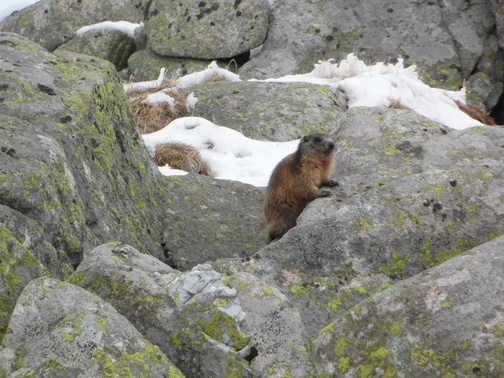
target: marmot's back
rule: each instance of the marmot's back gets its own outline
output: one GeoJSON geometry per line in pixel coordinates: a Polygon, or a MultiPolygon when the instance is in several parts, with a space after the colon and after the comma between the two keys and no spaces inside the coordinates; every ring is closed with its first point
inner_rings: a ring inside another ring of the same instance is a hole
{"type": "Polygon", "coordinates": [[[288,230],[296,225],[297,218],[309,202],[317,198],[329,195],[330,192],[319,190],[323,186],[334,186],[338,184],[334,181],[329,179],[334,165],[334,143],[330,136],[325,134],[310,134],[302,138],[296,152],[284,158],[273,171],[269,181],[264,203],[264,211],[267,223],[268,243],[283,236],[288,230]]]}

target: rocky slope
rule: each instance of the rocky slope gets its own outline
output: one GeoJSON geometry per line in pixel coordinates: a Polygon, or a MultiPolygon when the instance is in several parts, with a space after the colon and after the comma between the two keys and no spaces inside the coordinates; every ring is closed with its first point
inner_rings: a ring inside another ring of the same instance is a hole
{"type": "MultiPolygon", "coordinates": [[[[432,84],[449,87],[468,79],[470,91],[496,115],[502,90],[502,29],[496,19],[502,11],[498,1],[408,4],[393,1],[365,3],[280,1],[273,7],[262,1],[211,2],[163,11],[166,1],[111,4],[79,2],[44,0],[6,19],[0,34],[0,325],[0,376],[188,377],[469,376],[504,376],[503,246],[504,242],[504,129],[500,126],[452,130],[405,109],[347,108],[344,93],[316,85],[249,82],[203,84],[192,88],[199,100],[194,114],[261,140],[289,140],[314,131],[330,133],[336,142],[337,163],[332,175],[339,183],[332,196],[312,202],[298,220],[298,225],[277,242],[266,247],[261,188],[199,176],[163,177],[152,163],[139,134],[114,66],[89,47],[95,56],[77,54],[92,45],[69,38],[78,27],[106,19],[144,21],[149,49],[137,51],[129,60],[131,72],[142,65],[144,78],[159,73],[160,64],[181,71],[199,70],[210,59],[235,57],[264,43],[262,52],[238,70],[243,77],[305,72],[320,58],[340,57],[357,48],[360,57],[374,61],[402,56],[419,64],[432,84]],[[204,52],[187,34],[206,35],[204,52]],[[166,32],[172,18],[184,22],[173,35],[166,32]],[[210,38],[212,30],[222,34],[224,26],[229,39],[210,38]]],[[[88,40],[102,38],[95,32],[88,40]]]]}

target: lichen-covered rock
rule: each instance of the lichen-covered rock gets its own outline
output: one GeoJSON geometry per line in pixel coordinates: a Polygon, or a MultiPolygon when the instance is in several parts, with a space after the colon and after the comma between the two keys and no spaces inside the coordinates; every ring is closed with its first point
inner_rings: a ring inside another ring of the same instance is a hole
{"type": "Polygon", "coordinates": [[[121,315],[109,304],[103,301],[98,297],[76,286],[52,279],[48,278],[32,281],[23,291],[16,306],[9,324],[9,332],[4,338],[0,352],[0,376],[82,376],[105,377],[145,376],[184,376],[156,346],[150,343],[121,315]]]}
{"type": "Polygon", "coordinates": [[[343,112],[346,108],[346,101],[344,95],[339,91],[324,86],[302,83],[280,83],[250,82],[245,81],[229,83],[224,82],[210,83],[190,88],[198,99],[193,115],[211,120],[217,124],[237,130],[250,138],[262,140],[286,141],[300,138],[303,135],[315,132],[330,133],[334,130],[343,116],[343,112]]]}
{"type": "Polygon", "coordinates": [[[309,375],[311,363],[311,359],[306,348],[306,332],[298,310],[293,302],[288,299],[277,287],[268,285],[265,281],[258,279],[256,275],[248,273],[242,271],[243,261],[231,260],[218,260],[213,265],[226,276],[225,282],[230,286],[236,288],[238,297],[245,316],[243,324],[243,328],[250,338],[249,343],[251,347],[247,357],[253,377],[262,377],[266,376],[281,377],[287,376],[298,377],[305,377],[309,375]]]}
{"type": "MultiPolygon", "coordinates": [[[[36,256],[41,262],[48,263],[54,250],[66,257],[70,265],[75,267],[80,261],[84,250],[95,246],[99,240],[123,240],[161,257],[163,253],[158,243],[151,239],[153,235],[161,235],[162,229],[157,212],[159,174],[144,148],[127,100],[111,64],[91,57],[64,52],[52,54],[25,38],[11,33],[1,33],[0,90],[2,98],[0,104],[1,122],[0,137],[3,160],[0,178],[0,197],[2,204],[41,224],[42,230],[32,230],[54,248],[36,256]]],[[[63,272],[55,269],[52,273],[62,278],[63,272]]]]}
{"type": "Polygon", "coordinates": [[[268,2],[264,0],[243,0],[231,2],[223,0],[219,0],[192,2],[172,2],[156,0],[150,6],[148,16],[145,21],[145,27],[148,35],[149,45],[157,54],[176,57],[207,59],[230,58],[258,47],[264,41],[268,28],[268,2]]]}
{"type": "Polygon", "coordinates": [[[46,274],[46,270],[24,245],[19,242],[4,225],[0,225],[0,322],[0,342],[6,331],[10,315],[23,288],[32,280],[46,274]]]}
{"type": "Polygon", "coordinates": [[[127,67],[128,63],[128,59],[136,50],[135,41],[128,35],[120,31],[111,29],[109,30],[91,30],[85,33],[76,36],[66,43],[58,47],[57,51],[62,49],[68,51],[90,55],[110,61],[116,68],[119,71],[127,67]]]}
{"type": "MultiPolygon", "coordinates": [[[[131,55],[128,61],[128,67],[135,80],[142,81],[154,80],[158,78],[161,68],[166,68],[166,77],[167,79],[171,78],[176,79],[179,77],[204,70],[211,62],[210,61],[184,58],[176,58],[159,55],[149,48],[138,51],[131,55]]],[[[223,69],[227,66],[223,64],[219,64],[223,69]]]]}
{"type": "Polygon", "coordinates": [[[504,268],[504,236],[481,245],[430,270],[400,282],[354,307],[343,315],[338,317],[319,332],[313,341],[315,360],[315,370],[318,375],[350,377],[372,375],[405,377],[420,376],[476,376],[495,377],[504,375],[504,320],[499,299],[504,296],[504,281],[501,273],[504,268]]]}
{"type": "Polygon", "coordinates": [[[185,273],[178,272],[153,257],[142,254],[130,246],[117,243],[111,243],[98,247],[89,253],[69,280],[98,295],[111,304],[154,344],[158,345],[165,354],[188,376],[224,376],[233,372],[248,377],[248,362],[244,359],[249,353],[248,336],[241,330],[245,316],[235,290],[224,284],[221,274],[214,271],[207,265],[200,265],[185,273]]]}
{"type": "Polygon", "coordinates": [[[0,30],[7,32],[12,32],[20,34],[39,44],[48,50],[53,51],[59,46],[69,41],[81,27],[107,21],[127,21],[135,23],[141,22],[150,5],[150,1],[142,0],[134,2],[126,0],[77,1],[69,0],[42,0],[11,15],[0,26],[0,30]]]}

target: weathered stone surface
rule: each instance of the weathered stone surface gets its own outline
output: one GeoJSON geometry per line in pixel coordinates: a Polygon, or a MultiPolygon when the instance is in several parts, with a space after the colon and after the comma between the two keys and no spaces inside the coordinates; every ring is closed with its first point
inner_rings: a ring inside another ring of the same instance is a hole
{"type": "MultiPolygon", "coordinates": [[[[22,290],[30,281],[39,277],[47,273],[45,269],[29,251],[28,249],[15,238],[5,226],[1,225],[0,228],[0,327],[0,341],[6,332],[10,315],[22,290]]],[[[2,211],[6,210],[2,207],[2,211]]]]}
{"type": "Polygon", "coordinates": [[[110,305],[89,292],[70,284],[53,279],[47,278],[32,281],[24,290],[15,309],[9,324],[9,333],[4,337],[0,354],[0,375],[5,376],[91,376],[95,377],[126,376],[143,376],[147,374],[154,376],[183,375],[154,344],[150,343],[122,316],[110,305]]]}
{"type": "Polygon", "coordinates": [[[316,373],[332,376],[353,377],[357,375],[380,374],[384,376],[479,376],[496,377],[504,374],[504,357],[502,304],[498,299],[504,296],[504,284],[501,272],[504,268],[503,250],[504,246],[504,237],[500,237],[423,273],[401,282],[361,303],[326,326],[313,341],[316,373]]]}
{"type": "Polygon", "coordinates": [[[68,42],[58,47],[58,50],[63,50],[90,55],[110,61],[115,66],[118,71],[127,67],[128,63],[128,59],[136,50],[135,41],[129,36],[117,30],[92,30],[85,33],[75,36],[68,42]]]}
{"type": "MultiPolygon", "coordinates": [[[[176,58],[168,57],[157,54],[151,49],[147,47],[147,49],[138,51],[131,55],[128,60],[128,67],[135,80],[142,81],[154,80],[158,78],[161,68],[166,68],[166,77],[175,79],[185,75],[204,70],[211,62],[203,60],[182,58],[176,58]]],[[[223,64],[219,64],[224,68],[227,66],[223,64]]]]}
{"type": "Polygon", "coordinates": [[[208,119],[217,124],[231,128],[241,132],[248,137],[261,140],[285,141],[297,139],[306,134],[314,132],[330,133],[336,128],[346,107],[346,101],[344,96],[341,92],[328,87],[311,84],[299,83],[235,82],[231,83],[220,82],[199,85],[190,89],[198,99],[193,115],[208,119]]]}
{"type": "Polygon", "coordinates": [[[231,2],[223,0],[214,0],[210,2],[171,2],[160,0],[156,0],[151,4],[145,24],[149,40],[149,45],[157,54],[176,57],[207,59],[230,58],[258,47],[264,40],[268,29],[268,4],[266,0],[247,0],[231,2]]]}
{"type": "Polygon", "coordinates": [[[293,302],[288,299],[277,287],[269,285],[254,274],[244,273],[242,269],[243,261],[231,260],[219,260],[214,263],[215,268],[226,276],[226,283],[237,290],[237,294],[242,308],[245,314],[243,329],[250,338],[248,344],[251,348],[247,357],[253,377],[272,376],[284,376],[289,374],[296,377],[304,377],[309,376],[311,361],[306,350],[306,332],[298,310],[293,302]]]}
{"type": "Polygon", "coordinates": [[[51,52],[72,38],[77,30],[84,26],[99,23],[105,21],[126,21],[138,23],[144,19],[144,13],[148,11],[150,1],[144,0],[133,2],[129,0],[100,0],[84,1],[62,0],[42,0],[8,17],[0,26],[0,30],[20,34],[38,43],[51,52]]]}
{"type": "MultiPolygon", "coordinates": [[[[425,72],[424,77],[429,84],[452,89],[457,88],[475,72],[476,65],[483,56],[498,53],[496,48],[486,43],[494,27],[494,18],[487,0],[479,0],[468,6],[466,2],[455,0],[442,5],[434,2],[408,3],[392,0],[385,3],[364,1],[351,2],[341,1],[319,1],[315,3],[303,0],[278,2],[272,12],[272,21],[261,53],[241,68],[238,73],[244,78],[255,78],[260,79],[309,72],[318,60],[333,58],[340,60],[352,51],[365,61],[388,61],[402,56],[407,64],[415,63],[425,72]]],[[[499,71],[493,68],[482,72],[490,77],[499,75],[499,71]]]]}
{"type": "Polygon", "coordinates": [[[489,3],[494,16],[497,35],[500,47],[504,49],[504,1],[500,0],[489,0],[489,3]]]}
{"type": "MultiPolygon", "coordinates": [[[[71,266],[76,266],[80,261],[84,250],[95,246],[99,240],[123,240],[163,257],[162,250],[151,238],[162,233],[162,228],[155,214],[159,173],[144,149],[127,100],[111,64],[82,55],[76,55],[66,52],[51,54],[34,43],[16,34],[2,32],[0,71],[1,93],[0,112],[3,126],[0,130],[1,148],[12,153],[2,153],[2,174],[0,178],[0,196],[2,204],[39,223],[43,240],[53,246],[53,250],[47,249],[44,255],[36,255],[41,261],[47,264],[53,251],[66,255],[71,266]],[[129,171],[127,177],[119,173],[129,171]],[[153,205],[153,211],[146,210],[153,205]]],[[[61,276],[62,272],[54,270],[54,274],[61,276]]]]}
{"type": "Polygon", "coordinates": [[[140,253],[130,246],[114,243],[110,243],[99,247],[89,253],[69,280],[96,294],[111,304],[154,344],[158,345],[165,354],[188,376],[224,376],[232,372],[238,373],[242,376],[248,376],[248,364],[244,359],[250,349],[247,345],[249,336],[242,332],[244,314],[235,290],[225,285],[220,274],[214,271],[207,265],[200,265],[185,274],[176,271],[154,258],[140,253]]]}

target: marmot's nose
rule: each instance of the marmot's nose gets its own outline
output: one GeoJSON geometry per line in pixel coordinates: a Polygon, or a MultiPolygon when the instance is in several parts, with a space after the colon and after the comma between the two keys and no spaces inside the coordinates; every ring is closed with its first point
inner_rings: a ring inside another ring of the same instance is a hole
{"type": "Polygon", "coordinates": [[[328,144],[327,142],[327,148],[329,151],[333,151],[335,144],[333,142],[329,142],[328,144]]]}

